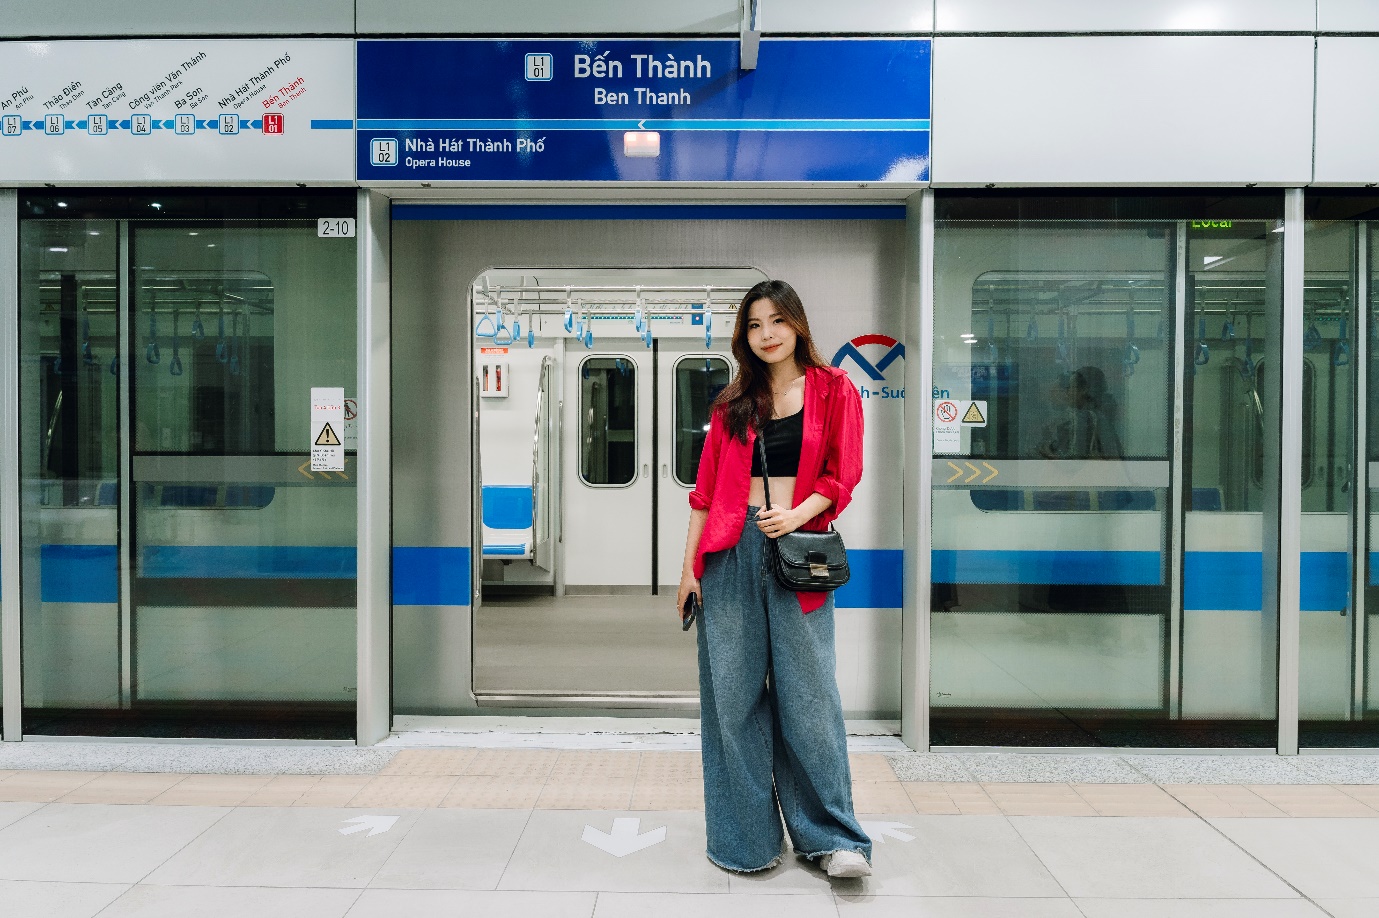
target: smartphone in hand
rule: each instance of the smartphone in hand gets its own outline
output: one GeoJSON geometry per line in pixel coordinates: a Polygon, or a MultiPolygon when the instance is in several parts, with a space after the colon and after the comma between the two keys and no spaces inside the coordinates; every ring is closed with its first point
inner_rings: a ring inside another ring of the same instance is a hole
{"type": "Polygon", "coordinates": [[[687,598],[684,606],[682,610],[682,631],[688,631],[694,623],[701,613],[701,606],[699,598],[696,593],[690,593],[687,598]]]}

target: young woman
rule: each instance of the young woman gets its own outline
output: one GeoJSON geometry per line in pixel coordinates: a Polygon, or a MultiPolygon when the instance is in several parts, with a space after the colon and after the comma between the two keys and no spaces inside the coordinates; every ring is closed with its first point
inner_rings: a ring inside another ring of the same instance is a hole
{"type": "Polygon", "coordinates": [[[765,541],[799,529],[824,530],[848,504],[861,475],[863,426],[860,396],[845,374],[822,361],[812,342],[800,296],[784,281],[763,281],[746,293],[739,310],[731,346],[739,367],[736,378],[716,400],[698,472],[678,600],[681,610],[691,592],[703,597],[698,642],[708,858],[721,867],[740,872],[764,871],[781,863],[783,815],[794,849],[837,878],[870,875],[871,843],[854,816],[842,709],[836,683],[832,594],[790,592],[781,588],[764,562],[765,541]],[[762,471],[755,441],[764,438],[773,504],[765,508],[762,471]]]}

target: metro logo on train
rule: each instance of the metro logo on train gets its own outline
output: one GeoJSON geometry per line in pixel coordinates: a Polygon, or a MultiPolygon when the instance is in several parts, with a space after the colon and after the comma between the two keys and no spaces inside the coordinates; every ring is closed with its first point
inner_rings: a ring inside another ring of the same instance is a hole
{"type": "MultiPolygon", "coordinates": [[[[900,399],[905,397],[905,387],[891,385],[887,372],[896,363],[904,358],[905,352],[904,345],[893,338],[882,334],[865,334],[853,338],[840,347],[831,360],[833,366],[843,368],[844,361],[848,360],[854,369],[860,369],[867,379],[860,383],[852,376],[862,398],[900,399]],[[879,354],[875,362],[868,358],[867,354],[879,354]]],[[[898,377],[903,375],[903,370],[889,374],[898,377]]]]}

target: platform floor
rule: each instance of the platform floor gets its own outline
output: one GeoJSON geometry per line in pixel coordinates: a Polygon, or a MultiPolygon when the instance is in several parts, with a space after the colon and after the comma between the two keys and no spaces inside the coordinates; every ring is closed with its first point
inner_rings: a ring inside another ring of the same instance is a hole
{"type": "Polygon", "coordinates": [[[143,744],[29,743],[0,745],[0,841],[0,915],[57,918],[133,916],[433,916],[452,915],[753,918],[870,915],[915,918],[1345,918],[1379,915],[1379,874],[1372,866],[1379,835],[1379,757],[973,755],[853,754],[854,799],[864,826],[877,840],[873,878],[835,882],[793,855],[779,868],[754,876],[729,875],[705,860],[700,757],[694,750],[525,748],[404,746],[388,747],[265,747],[143,744]],[[1149,757],[1178,781],[1155,781],[1131,763],[1149,757]],[[955,768],[965,780],[915,780],[955,768]]]}

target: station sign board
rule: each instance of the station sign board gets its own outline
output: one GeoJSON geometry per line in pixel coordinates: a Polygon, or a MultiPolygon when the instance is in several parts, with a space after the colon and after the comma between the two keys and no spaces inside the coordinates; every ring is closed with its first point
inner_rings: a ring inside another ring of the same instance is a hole
{"type": "Polygon", "coordinates": [[[159,40],[0,42],[0,185],[51,182],[134,184],[187,182],[219,184],[304,181],[353,183],[354,41],[345,39],[177,39],[159,40]]]}
{"type": "Polygon", "coordinates": [[[762,39],[756,70],[741,71],[738,39],[548,39],[362,40],[357,43],[357,178],[368,183],[451,181],[925,182],[929,171],[931,41],[918,39],[762,39]]]}

